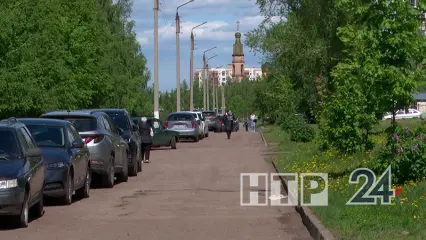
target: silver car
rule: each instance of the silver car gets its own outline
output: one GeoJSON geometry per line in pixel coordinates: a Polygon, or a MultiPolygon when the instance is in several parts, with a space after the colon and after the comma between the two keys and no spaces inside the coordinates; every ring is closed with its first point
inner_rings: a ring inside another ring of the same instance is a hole
{"type": "Polygon", "coordinates": [[[127,142],[120,137],[120,130],[116,128],[111,119],[106,113],[88,110],[80,110],[78,111],[55,111],[46,113],[40,116],[42,118],[46,118],[68,120],[80,134],[88,148],[90,153],[90,165],[92,173],[99,175],[102,179],[102,185],[108,188],[112,188],[114,185],[115,174],[119,181],[128,181],[128,168],[127,153],[129,149],[127,142]]]}
{"type": "Polygon", "coordinates": [[[200,125],[197,121],[193,114],[189,112],[177,112],[173,113],[169,113],[167,120],[164,124],[167,129],[173,130],[179,132],[179,138],[190,138],[197,142],[199,141],[200,125]]]}

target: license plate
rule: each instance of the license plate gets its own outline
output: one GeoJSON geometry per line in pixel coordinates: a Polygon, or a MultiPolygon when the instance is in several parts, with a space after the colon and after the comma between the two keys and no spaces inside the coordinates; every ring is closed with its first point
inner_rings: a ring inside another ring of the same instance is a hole
{"type": "Polygon", "coordinates": [[[174,127],[178,129],[182,129],[186,127],[183,125],[175,125],[174,127]]]}

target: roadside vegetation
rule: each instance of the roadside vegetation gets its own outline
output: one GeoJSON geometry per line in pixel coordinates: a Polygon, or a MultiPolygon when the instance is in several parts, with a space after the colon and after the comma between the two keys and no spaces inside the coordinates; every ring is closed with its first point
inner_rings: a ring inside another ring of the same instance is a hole
{"type": "Polygon", "coordinates": [[[0,3],[0,117],[37,117],[46,110],[63,109],[79,109],[103,107],[112,107],[125,108],[135,114],[152,111],[152,99],[147,85],[150,75],[146,65],[146,60],[133,30],[134,22],[129,19],[132,0],[106,0],[85,1],[13,0],[5,0],[0,3]]]}
{"type": "Polygon", "coordinates": [[[425,237],[426,199],[426,126],[421,119],[398,121],[381,121],[386,112],[393,113],[400,109],[414,107],[413,93],[425,90],[426,36],[420,31],[424,9],[424,1],[419,1],[419,6],[415,9],[409,1],[397,0],[393,1],[299,0],[291,1],[257,0],[259,7],[266,20],[246,35],[246,43],[252,50],[263,54],[267,67],[267,75],[261,80],[244,83],[236,87],[231,83],[227,88],[226,98],[238,99],[231,109],[241,112],[254,110],[263,120],[266,138],[270,141],[279,143],[276,150],[282,154],[274,160],[282,172],[329,172],[329,207],[313,207],[313,211],[338,239],[421,239],[425,237]],[[388,206],[378,204],[374,206],[345,206],[363,183],[364,179],[358,184],[348,184],[350,173],[357,168],[364,167],[372,169],[378,177],[391,165],[393,189],[404,189],[388,206]]]}

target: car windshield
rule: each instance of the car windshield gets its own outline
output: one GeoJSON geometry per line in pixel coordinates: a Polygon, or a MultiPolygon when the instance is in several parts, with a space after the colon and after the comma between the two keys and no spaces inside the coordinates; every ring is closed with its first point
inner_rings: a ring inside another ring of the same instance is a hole
{"type": "Polygon", "coordinates": [[[86,117],[88,118],[65,118],[63,119],[69,121],[78,132],[95,131],[97,128],[97,122],[96,118],[90,117],[86,117]]]}
{"type": "Polygon", "coordinates": [[[202,112],[203,116],[204,114],[204,117],[208,118],[206,117],[212,117],[216,116],[215,112],[202,112]]]}
{"type": "Polygon", "coordinates": [[[60,126],[50,126],[44,125],[30,124],[26,124],[27,128],[29,129],[35,140],[37,145],[40,147],[64,147],[65,145],[65,139],[64,128],[60,126]]]}
{"type": "Polygon", "coordinates": [[[173,115],[169,115],[167,120],[170,121],[192,121],[193,117],[191,114],[171,114],[173,115]]]}
{"type": "Polygon", "coordinates": [[[18,149],[17,145],[16,140],[12,131],[8,129],[0,129],[0,140],[1,138],[0,145],[0,160],[7,160],[7,158],[12,157],[16,157],[20,154],[18,154],[18,149]]]}
{"type": "Polygon", "coordinates": [[[115,126],[124,130],[124,131],[128,131],[130,129],[130,125],[127,116],[123,115],[124,114],[107,113],[109,115],[113,122],[115,126]]]}

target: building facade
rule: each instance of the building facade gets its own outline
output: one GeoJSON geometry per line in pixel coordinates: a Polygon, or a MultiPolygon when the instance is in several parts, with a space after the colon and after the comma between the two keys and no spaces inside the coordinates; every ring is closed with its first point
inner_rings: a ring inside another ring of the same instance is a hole
{"type": "MultiPolygon", "coordinates": [[[[258,79],[262,77],[262,69],[259,67],[245,67],[243,71],[242,75],[238,75],[239,78],[234,78],[235,75],[233,73],[233,68],[232,64],[230,64],[226,66],[221,68],[210,68],[208,69],[208,73],[210,81],[209,80],[209,85],[213,85],[213,81],[220,86],[230,80],[236,79],[237,81],[241,81],[241,79],[245,77],[249,79],[250,80],[254,80],[258,79]]],[[[200,86],[202,86],[203,78],[203,69],[201,68],[197,68],[194,74],[194,80],[199,82],[200,86]]]]}

